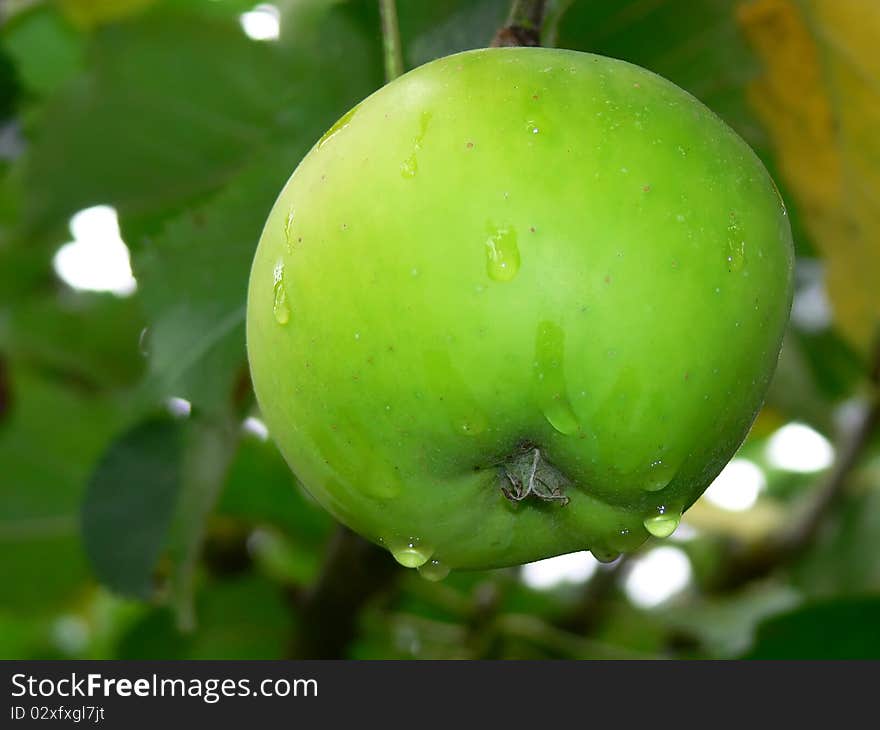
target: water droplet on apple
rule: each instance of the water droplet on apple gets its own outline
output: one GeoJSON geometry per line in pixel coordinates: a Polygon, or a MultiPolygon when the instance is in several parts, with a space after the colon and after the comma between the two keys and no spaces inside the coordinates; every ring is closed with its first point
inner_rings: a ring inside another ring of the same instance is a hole
{"type": "Polygon", "coordinates": [[[284,325],[289,321],[290,315],[290,311],[287,294],[284,282],[284,266],[283,261],[278,261],[273,272],[273,289],[274,293],[273,302],[273,311],[275,319],[279,324],[284,325]]]}
{"type": "Polygon", "coordinates": [[[424,578],[432,582],[437,582],[442,580],[448,576],[450,572],[450,568],[439,560],[435,559],[431,559],[422,565],[418,567],[419,574],[424,578]]]}
{"type": "Polygon", "coordinates": [[[285,220],[284,229],[285,241],[289,252],[292,248],[292,228],[295,216],[295,212],[292,208],[288,213],[285,220]]]}
{"type": "Polygon", "coordinates": [[[320,139],[317,144],[317,148],[322,148],[332,138],[338,133],[347,127],[348,127],[358,109],[359,104],[344,114],[320,139]]]}
{"type": "Polygon", "coordinates": [[[681,518],[681,514],[668,511],[666,507],[662,506],[658,508],[657,513],[649,517],[644,520],[644,525],[647,531],[653,536],[659,538],[665,538],[671,536],[678,526],[681,518]]]}
{"type": "Polygon", "coordinates": [[[433,551],[429,548],[420,544],[419,540],[415,538],[411,538],[403,542],[397,542],[389,541],[389,547],[392,554],[396,561],[401,565],[408,568],[418,568],[426,563],[431,557],[433,551]]]}
{"type": "Polygon", "coordinates": [[[731,272],[738,272],[742,270],[745,260],[745,242],[741,241],[735,242],[731,240],[728,244],[727,262],[728,268],[731,272]]]}
{"type": "Polygon", "coordinates": [[[420,120],[420,129],[413,142],[413,150],[411,154],[400,166],[401,175],[405,178],[411,178],[415,177],[418,171],[418,165],[417,154],[422,148],[422,144],[428,128],[431,119],[432,113],[427,111],[422,113],[420,120]]]}
{"type": "Polygon", "coordinates": [[[490,230],[489,235],[485,242],[487,261],[487,273],[491,279],[501,282],[507,282],[511,280],[517,275],[520,265],[520,254],[518,249],[516,231],[511,227],[498,227],[490,230]]]}
{"type": "Polygon", "coordinates": [[[611,563],[620,557],[620,553],[616,551],[603,548],[593,548],[591,551],[596,560],[601,563],[611,563]]]}
{"type": "Polygon", "coordinates": [[[560,326],[550,321],[541,321],[536,332],[535,356],[533,365],[534,371],[534,381],[538,403],[545,417],[554,429],[565,435],[570,435],[578,431],[579,423],[567,395],[563,368],[564,354],[564,332],[560,326]]]}
{"type": "Polygon", "coordinates": [[[401,176],[405,178],[411,178],[415,177],[418,171],[418,165],[415,152],[400,165],[401,176]]]}
{"type": "Polygon", "coordinates": [[[486,430],[487,424],[484,418],[479,414],[475,414],[473,417],[462,420],[459,424],[459,431],[466,436],[476,436],[482,433],[486,430]]]}
{"type": "Polygon", "coordinates": [[[732,220],[728,227],[728,235],[726,253],[726,263],[729,271],[734,272],[738,272],[742,270],[745,262],[745,242],[739,222],[732,215],[732,220]]]}
{"type": "Polygon", "coordinates": [[[670,483],[675,474],[675,470],[672,466],[661,459],[657,459],[651,463],[647,473],[642,484],[643,489],[650,492],[662,490],[670,483]]]}

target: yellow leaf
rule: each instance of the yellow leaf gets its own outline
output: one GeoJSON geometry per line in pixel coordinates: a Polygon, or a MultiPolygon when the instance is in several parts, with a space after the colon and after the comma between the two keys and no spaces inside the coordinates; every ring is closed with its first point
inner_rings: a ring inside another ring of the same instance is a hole
{"type": "Polygon", "coordinates": [[[857,346],[866,350],[875,335],[880,321],[880,3],[864,0],[754,0],[741,4],[737,10],[738,21],[765,68],[747,89],[748,99],[768,131],[774,145],[781,174],[798,205],[805,226],[826,261],[829,291],[838,328],[857,346]]]}

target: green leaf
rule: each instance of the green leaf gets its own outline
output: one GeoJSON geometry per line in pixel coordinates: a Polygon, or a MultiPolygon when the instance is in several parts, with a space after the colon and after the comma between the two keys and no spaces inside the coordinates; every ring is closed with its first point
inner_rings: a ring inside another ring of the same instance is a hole
{"type": "Polygon", "coordinates": [[[30,371],[14,362],[8,366],[11,379],[8,411],[0,424],[0,502],[0,549],[4,553],[0,565],[0,607],[31,612],[48,612],[72,596],[86,584],[88,572],[78,528],[79,505],[91,469],[110,438],[119,428],[125,417],[114,402],[30,371]]]}
{"type": "Polygon", "coordinates": [[[303,491],[273,443],[250,436],[243,438],[229,472],[218,507],[218,513],[255,523],[272,525],[283,529],[299,544],[312,550],[323,543],[334,523],[331,517],[309,497],[303,491]]]}
{"type": "Polygon", "coordinates": [[[102,27],[93,34],[89,45],[87,71],[74,79],[41,110],[39,121],[31,131],[32,145],[28,155],[26,185],[30,193],[25,219],[33,230],[64,219],[77,210],[98,203],[112,203],[123,215],[147,215],[168,209],[177,209],[188,200],[217,188],[247,162],[275,124],[278,110],[294,100],[277,49],[250,41],[240,30],[235,18],[202,17],[184,12],[156,11],[131,21],[102,27]]]}
{"type": "Polygon", "coordinates": [[[115,441],[105,453],[92,476],[82,507],[82,520],[85,549],[98,578],[104,585],[121,594],[145,598],[151,594],[153,570],[165,545],[181,486],[182,451],[180,422],[167,417],[152,419],[137,425],[115,441]]]}
{"type": "Polygon", "coordinates": [[[739,655],[751,645],[757,624],[768,617],[793,608],[799,601],[798,594],[793,588],[772,584],[753,586],[739,594],[723,597],[705,597],[686,605],[679,605],[659,612],[659,619],[667,626],[684,636],[698,639],[701,646],[710,656],[718,658],[730,658],[739,655]]]}
{"type": "Polygon", "coordinates": [[[179,624],[182,628],[192,628],[196,624],[195,607],[195,582],[197,567],[205,536],[208,519],[215,507],[239,438],[239,432],[228,417],[212,419],[197,418],[190,420],[183,467],[182,493],[172,528],[171,555],[174,565],[172,584],[173,596],[179,624]]]}
{"type": "Polygon", "coordinates": [[[37,367],[64,374],[100,391],[134,385],[142,378],[146,363],[139,351],[138,338],[144,325],[141,305],[137,298],[119,298],[113,295],[71,291],[59,286],[60,291],[48,291],[37,287],[26,295],[22,294],[10,309],[4,326],[0,328],[0,345],[14,358],[24,360],[37,367]]]}
{"type": "Polygon", "coordinates": [[[880,597],[872,596],[814,603],[769,620],[760,626],[754,647],[744,658],[755,659],[880,659],[880,634],[877,630],[877,621],[880,614],[880,597]]]}
{"type": "Polygon", "coordinates": [[[801,557],[795,567],[795,581],[803,589],[814,595],[838,595],[880,590],[880,488],[877,483],[880,472],[880,462],[876,461],[871,465],[866,465],[863,471],[851,477],[848,491],[837,509],[826,516],[824,526],[813,547],[801,557]]]}
{"type": "Polygon", "coordinates": [[[288,152],[275,155],[263,164],[255,165],[210,202],[170,222],[156,239],[135,256],[134,266],[149,323],[148,344],[150,362],[149,387],[157,397],[180,396],[211,412],[226,409],[235,380],[246,373],[244,330],[246,292],[251,259],[264,221],[277,193],[300,155],[288,152]]]}
{"type": "Polygon", "coordinates": [[[381,83],[379,37],[365,37],[336,4],[307,2],[286,14],[282,24],[286,31],[278,43],[256,43],[243,33],[233,6],[220,13],[216,3],[165,3],[129,20],[100,27],[91,35],[86,53],[86,68],[40,109],[38,119],[29,129],[30,146],[26,168],[27,208],[25,218],[28,230],[39,230],[63,220],[80,208],[103,202],[118,208],[126,240],[135,248],[163,217],[177,212],[221,187],[278,141],[307,148],[333,120],[381,83]]]}
{"type": "Polygon", "coordinates": [[[55,8],[48,6],[39,6],[16,16],[4,29],[2,35],[2,46],[16,65],[18,76],[25,88],[38,94],[49,94],[74,75],[82,68],[84,53],[84,39],[55,8]]]}

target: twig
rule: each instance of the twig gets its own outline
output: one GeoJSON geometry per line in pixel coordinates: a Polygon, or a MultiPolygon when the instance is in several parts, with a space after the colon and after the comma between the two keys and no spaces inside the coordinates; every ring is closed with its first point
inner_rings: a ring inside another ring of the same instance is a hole
{"type": "Polygon", "coordinates": [[[382,30],[386,83],[391,81],[403,74],[403,61],[401,41],[399,31],[396,4],[395,0],[379,0],[382,30]]]}
{"type": "Polygon", "coordinates": [[[331,539],[321,574],[315,586],[300,598],[300,629],[295,636],[291,652],[293,658],[323,659],[344,658],[346,649],[357,634],[357,621],[361,610],[368,601],[388,588],[399,573],[398,567],[387,551],[371,544],[344,527],[339,526],[331,539]]]}
{"type": "Polygon", "coordinates": [[[492,47],[541,46],[541,31],[545,13],[546,0],[514,0],[507,20],[505,25],[498,30],[490,44],[492,47]]]}
{"type": "Polygon", "coordinates": [[[871,389],[870,401],[863,415],[838,448],[838,456],[831,470],[814,487],[803,508],[777,538],[733,555],[720,575],[712,586],[717,590],[733,590],[751,581],[768,575],[800,554],[814,542],[826,517],[844,494],[851,473],[858,464],[872,437],[880,425],[880,337],[870,362],[869,377],[871,389]]]}

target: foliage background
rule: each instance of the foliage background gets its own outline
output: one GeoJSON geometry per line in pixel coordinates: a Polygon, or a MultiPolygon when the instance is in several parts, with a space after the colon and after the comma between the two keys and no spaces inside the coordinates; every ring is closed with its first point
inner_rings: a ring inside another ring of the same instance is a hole
{"type": "MultiPolygon", "coordinates": [[[[871,350],[880,310],[880,4],[872,0],[560,0],[551,1],[544,43],[621,57],[665,75],[706,102],[752,144],[775,177],[789,206],[799,259],[794,315],[770,397],[741,453],[763,469],[767,486],[751,508],[733,513],[703,499],[686,515],[684,533],[670,543],[690,568],[689,582],[655,606],[633,598],[633,576],[657,550],[654,543],[632,558],[602,568],[583,562],[540,584],[519,569],[454,575],[430,584],[336,526],[297,485],[271,443],[240,424],[255,413],[244,356],[244,297],[249,263],[264,219],[283,181],[326,127],[384,81],[378,8],[372,0],[278,0],[280,37],[255,41],[241,27],[253,0],[5,0],[0,35],[0,657],[126,658],[335,656],[356,657],[879,657],[880,651],[880,451],[873,427],[878,395],[871,350]],[[71,237],[70,216],[97,204],[115,208],[138,285],[131,297],[71,288],[53,271],[53,256],[71,237]],[[808,424],[853,457],[833,479],[775,467],[766,457],[767,438],[792,420],[808,424]],[[773,540],[803,526],[802,509],[823,494],[829,503],[786,552],[773,540]]],[[[508,14],[507,0],[397,0],[407,69],[454,51],[486,45],[508,14]]]]}

